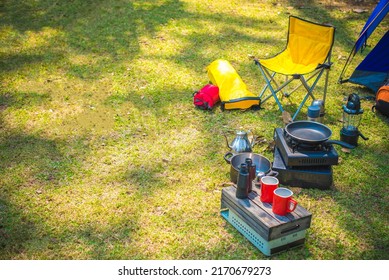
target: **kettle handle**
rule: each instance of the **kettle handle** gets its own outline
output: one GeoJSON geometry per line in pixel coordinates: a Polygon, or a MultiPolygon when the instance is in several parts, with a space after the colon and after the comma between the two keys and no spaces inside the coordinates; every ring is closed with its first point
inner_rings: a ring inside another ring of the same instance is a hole
{"type": "Polygon", "coordinates": [[[226,140],[227,147],[230,149],[232,149],[232,148],[229,144],[228,139],[226,133],[223,133],[224,136],[226,140]]]}

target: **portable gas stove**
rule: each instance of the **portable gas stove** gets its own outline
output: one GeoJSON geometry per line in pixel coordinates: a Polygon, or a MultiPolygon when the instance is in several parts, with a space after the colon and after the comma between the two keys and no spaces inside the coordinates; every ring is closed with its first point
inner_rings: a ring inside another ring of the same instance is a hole
{"type": "Polygon", "coordinates": [[[281,184],[285,185],[302,187],[303,188],[312,188],[327,189],[332,185],[333,179],[332,165],[338,165],[338,154],[332,144],[323,143],[318,145],[303,145],[296,143],[285,137],[283,128],[275,128],[274,133],[275,147],[274,151],[273,170],[279,173],[278,178],[281,184]]]}
{"type": "Polygon", "coordinates": [[[332,144],[321,144],[313,146],[304,145],[295,143],[289,139],[287,140],[284,135],[284,130],[281,128],[276,128],[274,131],[274,136],[275,144],[279,151],[286,166],[290,167],[295,166],[325,166],[334,165],[338,164],[338,155],[335,149],[332,144]]]}

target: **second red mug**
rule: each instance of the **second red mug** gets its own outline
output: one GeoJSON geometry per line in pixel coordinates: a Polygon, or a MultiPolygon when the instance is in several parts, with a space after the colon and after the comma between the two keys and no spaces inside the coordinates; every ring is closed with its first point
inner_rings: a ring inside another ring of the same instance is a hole
{"type": "Polygon", "coordinates": [[[286,188],[278,188],[274,190],[273,201],[272,209],[273,213],[278,214],[276,215],[284,216],[288,214],[289,213],[294,211],[298,203],[292,198],[293,194],[294,193],[290,190],[286,188]]]}

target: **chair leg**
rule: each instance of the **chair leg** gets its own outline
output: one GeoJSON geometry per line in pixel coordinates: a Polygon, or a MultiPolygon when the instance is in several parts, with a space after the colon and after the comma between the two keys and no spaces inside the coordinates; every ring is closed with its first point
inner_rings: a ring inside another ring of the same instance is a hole
{"type": "Polygon", "coordinates": [[[332,54],[332,50],[331,49],[327,58],[327,61],[325,65],[326,74],[325,81],[324,89],[323,100],[323,107],[325,107],[326,98],[328,82],[329,76],[329,72],[332,64],[331,59],[332,54]]]}
{"type": "Polygon", "coordinates": [[[261,72],[265,79],[267,86],[266,84],[266,88],[264,88],[265,91],[267,87],[271,92],[271,95],[266,98],[263,101],[262,99],[262,103],[266,100],[272,95],[274,98],[278,106],[280,111],[283,112],[284,110],[276,94],[276,92],[273,88],[271,84],[271,80],[273,80],[274,75],[270,77],[272,78],[271,79],[270,81],[269,79],[263,68],[260,63],[256,63],[260,69],[261,72]]]}
{"type": "Polygon", "coordinates": [[[301,110],[307,100],[309,96],[309,94],[306,94],[303,100],[300,104],[298,108],[292,118],[293,122],[301,110]]]}
{"type": "Polygon", "coordinates": [[[316,99],[315,98],[312,93],[313,89],[316,85],[319,77],[321,75],[319,75],[317,79],[315,81],[311,87],[309,86],[307,82],[302,75],[301,77],[300,75],[300,80],[302,84],[307,91],[307,95],[311,96],[312,99],[316,99]]]}
{"type": "MultiPolygon", "coordinates": [[[[307,83],[313,78],[320,73],[321,70],[316,70],[316,72],[314,73],[304,81],[308,82],[307,83]]],[[[300,83],[300,84],[291,90],[288,95],[289,96],[296,91],[301,87],[303,86],[303,83],[300,83]]]]}
{"type": "Polygon", "coordinates": [[[265,68],[262,69],[267,73],[268,77],[270,77],[270,82],[273,82],[275,85],[277,89],[278,90],[275,90],[276,93],[281,92],[282,95],[288,98],[289,94],[283,92],[283,88],[285,88],[292,80],[293,79],[288,80],[288,76],[285,76],[286,79],[284,83],[280,86],[276,80],[275,81],[274,77],[276,73],[277,72],[273,72],[273,74],[270,74],[268,70],[265,68]]]}
{"type": "Polygon", "coordinates": [[[312,92],[320,79],[324,71],[324,69],[322,69],[318,74],[315,81],[314,82],[310,87],[307,83],[307,82],[301,74],[300,79],[300,80],[303,85],[307,91],[307,93],[304,97],[303,101],[300,104],[298,108],[292,118],[293,122],[301,110],[308,98],[309,97],[311,97],[314,101],[315,99],[315,98],[312,92]]]}
{"type": "Polygon", "coordinates": [[[323,97],[323,107],[325,107],[326,98],[327,90],[329,75],[329,71],[330,69],[328,68],[324,71],[326,71],[325,78],[324,90],[323,97]]]}
{"type": "MultiPolygon", "coordinates": [[[[259,99],[260,98],[263,104],[264,100],[262,100],[262,96],[263,96],[265,92],[268,87],[267,83],[263,88],[259,95],[259,99]]],[[[273,79],[276,74],[276,72],[273,72],[271,76],[272,81],[273,79]]]]}

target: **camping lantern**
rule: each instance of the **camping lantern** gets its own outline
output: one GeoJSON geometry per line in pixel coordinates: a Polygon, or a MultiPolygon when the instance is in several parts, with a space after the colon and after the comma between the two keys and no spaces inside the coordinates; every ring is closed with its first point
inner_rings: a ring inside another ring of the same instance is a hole
{"type": "Polygon", "coordinates": [[[348,100],[346,105],[343,105],[343,127],[341,130],[340,135],[341,141],[348,143],[357,147],[358,143],[358,139],[360,135],[364,140],[369,140],[357,129],[360,124],[363,112],[363,109],[361,109],[360,99],[357,94],[354,93],[349,95],[348,100]]]}

